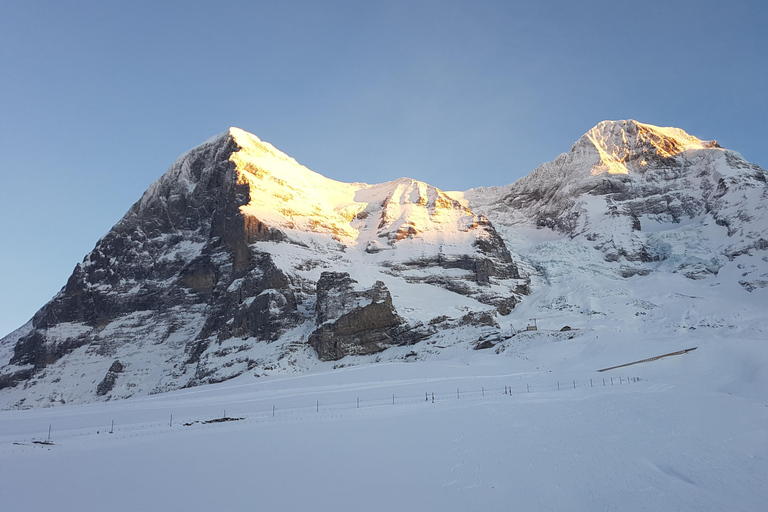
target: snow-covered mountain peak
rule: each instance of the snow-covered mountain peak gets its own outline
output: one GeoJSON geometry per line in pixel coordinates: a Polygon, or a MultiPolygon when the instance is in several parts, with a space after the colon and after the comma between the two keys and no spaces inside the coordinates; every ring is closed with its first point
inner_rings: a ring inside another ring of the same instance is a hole
{"type": "Polygon", "coordinates": [[[687,151],[719,147],[716,141],[703,141],[678,128],[670,127],[660,127],[631,120],[621,120],[617,121],[603,121],[587,132],[577,144],[589,143],[596,149],[599,156],[599,162],[591,168],[590,175],[611,174],[628,174],[633,171],[643,171],[653,160],[673,158],[687,151]]]}
{"type": "Polygon", "coordinates": [[[737,152],[721,148],[715,141],[703,141],[678,128],[660,127],[631,120],[601,122],[578,140],[569,151],[508,186],[466,191],[461,196],[472,210],[485,213],[496,226],[547,228],[580,240],[598,250],[621,276],[631,276],[659,269],[672,270],[696,279],[717,274],[726,262],[741,254],[750,254],[768,246],[767,172],[758,166],[745,161],[737,152]]]}
{"type": "MultiPolygon", "coordinates": [[[[406,246],[438,245],[448,252],[468,253],[479,236],[484,238],[488,223],[442,191],[423,182],[405,177],[379,184],[342,183],[315,173],[252,134],[233,128],[229,131],[238,148],[228,159],[235,165],[238,183],[249,188],[249,201],[240,207],[241,213],[261,226],[281,231],[288,239],[302,243],[340,243],[349,248],[356,248],[371,253],[406,246]]],[[[407,250],[396,258],[411,258],[411,250],[407,250]]]]}
{"type": "Polygon", "coordinates": [[[268,163],[278,161],[284,162],[290,166],[295,166],[313,174],[317,174],[302,166],[294,159],[276,148],[271,144],[262,140],[255,135],[236,127],[231,127],[227,133],[235,142],[239,147],[238,153],[242,153],[251,159],[259,162],[268,163]]]}
{"type": "MultiPolygon", "coordinates": [[[[348,355],[369,355],[395,345],[409,345],[427,337],[459,330],[478,331],[496,326],[495,316],[507,316],[529,290],[502,239],[485,216],[476,214],[433,186],[406,177],[375,185],[339,182],[315,173],[252,134],[233,127],[180,156],[75,269],[63,290],[40,310],[28,327],[0,341],[0,390],[41,375],[50,384],[76,377],[97,383],[84,391],[66,390],[65,402],[105,396],[122,397],[223,380],[257,368],[272,371],[277,363],[290,372],[299,359],[304,370],[319,359],[338,359],[348,355]],[[97,358],[89,374],[77,362],[97,358]]],[[[16,407],[28,402],[47,403],[50,392],[17,398],[16,407]]]]}

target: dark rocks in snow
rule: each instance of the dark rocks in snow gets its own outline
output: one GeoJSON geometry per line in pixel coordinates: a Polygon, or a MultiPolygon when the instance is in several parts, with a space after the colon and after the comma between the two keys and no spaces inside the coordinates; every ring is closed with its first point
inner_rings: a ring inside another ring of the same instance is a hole
{"type": "Polygon", "coordinates": [[[475,345],[474,350],[483,350],[492,348],[496,345],[495,344],[489,340],[485,340],[475,345]]]}
{"type": "Polygon", "coordinates": [[[42,369],[47,365],[57,360],[64,355],[85,344],[86,342],[84,337],[69,337],[57,343],[49,343],[45,336],[39,331],[32,331],[31,333],[21,338],[14,347],[14,354],[10,360],[10,364],[20,366],[33,365],[35,370],[42,369]]]}
{"type": "Polygon", "coordinates": [[[423,283],[444,288],[452,292],[473,298],[483,304],[493,305],[501,315],[508,315],[520,300],[520,295],[530,294],[530,289],[526,283],[516,285],[515,294],[505,295],[491,293],[490,288],[494,281],[500,279],[520,279],[520,273],[503,243],[495,252],[485,246],[494,256],[473,256],[465,255],[448,257],[440,255],[436,257],[410,260],[398,265],[389,265],[393,272],[402,273],[410,269],[457,269],[466,271],[467,275],[463,277],[452,274],[434,272],[429,275],[406,275],[406,281],[414,283],[423,283]]]}
{"type": "Polygon", "coordinates": [[[621,266],[619,272],[621,277],[628,278],[635,276],[646,276],[650,274],[652,270],[645,268],[634,267],[626,266],[621,266]]]}
{"type": "Polygon", "coordinates": [[[268,340],[275,340],[284,329],[291,327],[296,321],[297,300],[290,280],[274,263],[270,254],[250,251],[245,271],[220,279],[210,300],[210,309],[204,326],[197,339],[206,339],[213,336],[220,341],[231,337],[242,338],[253,337],[268,340]]]}
{"type": "Polygon", "coordinates": [[[480,311],[476,312],[470,312],[464,315],[460,320],[460,325],[493,327],[498,329],[499,326],[494,317],[493,313],[488,311],[480,311]]]}
{"type": "MultiPolygon", "coordinates": [[[[768,287],[768,280],[759,279],[752,281],[739,280],[739,283],[743,288],[749,292],[753,292],[755,290],[760,288],[764,288],[768,287]]],[[[2,386],[1,382],[0,386],[2,386]]]]}
{"type": "Polygon", "coordinates": [[[309,344],[315,348],[321,360],[337,360],[347,355],[365,355],[379,352],[390,346],[413,343],[424,336],[424,332],[410,328],[396,312],[392,302],[391,294],[383,282],[377,281],[371,289],[355,290],[357,282],[350,278],[348,273],[338,272],[323,272],[317,285],[316,320],[317,329],[309,336],[309,344]]]}
{"type": "Polygon", "coordinates": [[[118,375],[123,372],[124,368],[123,364],[119,360],[115,360],[110,367],[102,381],[97,385],[96,394],[99,396],[104,396],[112,390],[116,382],[118,375]]]}
{"type": "Polygon", "coordinates": [[[10,373],[4,374],[0,374],[0,390],[6,388],[15,386],[19,383],[27,380],[32,377],[35,368],[27,368],[10,373]]]}

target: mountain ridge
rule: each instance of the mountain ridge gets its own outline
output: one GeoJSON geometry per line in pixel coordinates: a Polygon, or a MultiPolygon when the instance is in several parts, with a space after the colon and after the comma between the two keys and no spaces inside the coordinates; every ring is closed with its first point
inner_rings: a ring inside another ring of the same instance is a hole
{"type": "MultiPolygon", "coordinates": [[[[713,141],[701,141],[678,129],[660,128],[631,121],[601,122],[577,141],[569,152],[539,167],[526,176],[507,186],[490,189],[473,189],[462,194],[465,204],[486,214],[494,223],[509,226],[533,225],[539,228],[549,228],[574,238],[581,237],[591,242],[603,252],[607,261],[623,260],[633,265],[671,259],[666,248],[658,247],[655,233],[669,231],[669,227],[697,224],[704,229],[708,221],[726,229],[716,242],[726,244],[726,248],[706,250],[726,259],[732,255],[768,244],[766,200],[765,187],[768,174],[758,166],[747,162],[737,153],[720,147],[713,141]],[[736,224],[746,221],[757,228],[738,237],[736,224]],[[648,143],[648,127],[662,138],[659,146],[648,143]],[[639,143],[627,144],[627,132],[635,136],[639,143]],[[670,142],[669,134],[679,138],[670,142]],[[594,135],[600,128],[601,138],[594,135]]],[[[691,262],[692,272],[711,272],[723,262],[707,265],[699,261],[691,262]]]]}
{"type": "Polygon", "coordinates": [[[337,182],[313,172],[259,138],[233,127],[180,156],[75,269],[64,288],[23,327],[0,340],[0,407],[16,407],[128,397],[225,380],[245,374],[266,375],[306,371],[341,359],[353,365],[386,357],[439,357],[443,346],[487,346],[522,318],[556,310],[574,312],[569,324],[588,325],[606,295],[591,285],[571,299],[551,293],[580,283],[581,276],[598,276],[603,284],[635,295],[633,279],[662,275],[730,285],[735,279],[743,293],[763,293],[768,281],[765,252],[768,248],[766,171],[711,141],[702,141],[679,130],[629,121],[603,121],[579,139],[569,151],[508,186],[447,193],[410,177],[379,184],[337,182]],[[739,279],[732,275],[733,264],[741,266],[739,279]],[[562,284],[569,272],[577,282],[562,284]]]}

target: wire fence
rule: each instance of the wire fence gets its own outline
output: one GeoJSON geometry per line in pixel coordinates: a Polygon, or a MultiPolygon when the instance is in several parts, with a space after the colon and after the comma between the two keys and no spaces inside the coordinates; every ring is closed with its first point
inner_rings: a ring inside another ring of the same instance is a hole
{"type": "Polygon", "coordinates": [[[161,430],[184,428],[194,429],[212,427],[216,424],[234,421],[241,423],[249,423],[279,420],[298,420],[311,417],[331,417],[361,409],[382,408],[382,412],[395,407],[400,409],[406,406],[425,406],[437,403],[479,402],[488,399],[498,399],[529,396],[539,396],[543,393],[564,392],[580,389],[630,385],[640,382],[639,377],[596,377],[583,381],[570,380],[544,384],[529,384],[505,385],[501,387],[458,387],[450,390],[428,391],[417,394],[380,393],[373,397],[362,397],[350,390],[346,390],[344,399],[330,400],[310,399],[306,397],[276,396],[272,400],[262,397],[236,404],[229,404],[221,407],[221,415],[212,415],[215,406],[208,406],[198,412],[186,411],[178,416],[168,411],[165,421],[159,421],[122,424],[113,420],[100,425],[79,426],[58,432],[53,424],[47,426],[47,437],[31,441],[40,444],[55,444],[62,439],[101,434],[120,434],[127,437],[152,433],[161,430]],[[299,401],[301,405],[289,405],[299,401]]]}
{"type": "Polygon", "coordinates": [[[545,392],[573,390],[571,389],[604,387],[626,385],[641,381],[636,377],[607,377],[585,381],[557,381],[553,384],[529,384],[513,386],[469,388],[456,387],[455,391],[426,391],[422,394],[413,394],[403,395],[395,393],[375,398],[364,399],[356,396],[354,400],[321,401],[316,399],[312,405],[279,407],[274,405],[269,410],[250,411],[250,414],[260,417],[275,417],[296,412],[306,413],[311,412],[315,413],[366,408],[441,402],[505,396],[515,396],[545,392]]]}

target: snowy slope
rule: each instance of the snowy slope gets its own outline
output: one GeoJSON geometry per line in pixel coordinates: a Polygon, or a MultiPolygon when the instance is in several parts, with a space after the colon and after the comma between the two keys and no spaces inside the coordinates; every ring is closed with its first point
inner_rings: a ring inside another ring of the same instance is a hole
{"type": "Polygon", "coordinates": [[[272,510],[597,510],[762,511],[768,495],[764,482],[768,472],[768,384],[763,340],[712,335],[696,336],[696,352],[600,374],[595,369],[691,346],[689,332],[650,339],[637,335],[613,337],[595,332],[571,333],[558,339],[545,333],[531,334],[497,355],[462,349],[446,351],[445,358],[412,363],[376,364],[290,377],[271,377],[255,380],[244,375],[230,382],[125,401],[0,413],[0,478],[4,508],[34,511],[68,508],[86,511],[151,509],[198,510],[256,507],[272,510]],[[237,421],[201,423],[226,416],[237,421]],[[52,445],[34,444],[48,439],[49,426],[52,445]]]}

